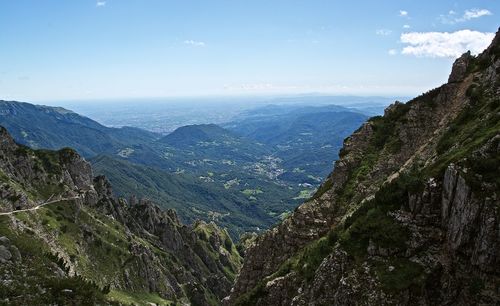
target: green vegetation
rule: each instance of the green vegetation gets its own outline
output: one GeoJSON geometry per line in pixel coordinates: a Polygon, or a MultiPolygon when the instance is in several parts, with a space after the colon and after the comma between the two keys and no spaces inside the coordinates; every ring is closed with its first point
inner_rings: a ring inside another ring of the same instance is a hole
{"type": "Polygon", "coordinates": [[[34,148],[42,148],[56,150],[67,147],[71,147],[86,157],[106,152],[113,153],[123,147],[130,147],[138,143],[145,143],[156,139],[157,135],[153,133],[133,128],[126,128],[116,129],[103,126],[92,120],[63,109],[17,102],[0,101],[0,110],[8,113],[15,112],[16,116],[2,117],[1,125],[6,128],[16,141],[34,148]]]}
{"type": "Polygon", "coordinates": [[[341,244],[344,249],[357,258],[362,258],[366,255],[366,251],[370,240],[371,241],[381,248],[394,249],[400,251],[405,248],[405,243],[408,239],[408,235],[405,229],[400,226],[393,218],[382,212],[381,208],[377,207],[368,210],[366,214],[356,219],[350,227],[348,231],[344,232],[341,237],[341,244]]]}
{"type": "Polygon", "coordinates": [[[166,300],[153,293],[137,293],[139,292],[134,293],[125,291],[115,290],[111,290],[107,298],[111,301],[117,302],[121,304],[128,305],[148,306],[154,304],[161,306],[173,306],[177,304],[175,302],[166,300]]]}
{"type": "Polygon", "coordinates": [[[9,217],[3,215],[0,219],[0,236],[4,236],[9,238],[12,245],[17,247],[23,261],[23,264],[12,263],[8,263],[0,265],[0,274],[5,275],[11,275],[11,284],[0,282],[0,296],[4,297],[9,297],[10,303],[21,305],[46,305],[55,303],[61,305],[71,304],[75,305],[98,304],[104,304],[107,300],[104,292],[94,283],[78,276],[72,277],[59,277],[51,271],[52,263],[54,263],[62,269],[66,269],[62,262],[58,258],[51,254],[48,246],[29,231],[12,230],[9,217]],[[44,294],[39,293],[44,290],[44,294]]]}
{"type": "Polygon", "coordinates": [[[386,262],[375,262],[375,272],[379,281],[380,281],[383,289],[388,292],[396,293],[411,287],[420,288],[425,281],[426,277],[422,266],[405,258],[391,258],[386,262]]]}
{"type": "MultiPolygon", "coordinates": [[[[494,154],[490,157],[486,158],[479,156],[472,155],[472,152],[499,133],[500,129],[500,98],[494,93],[490,93],[484,88],[476,84],[472,84],[468,91],[469,97],[471,100],[471,106],[464,109],[452,123],[448,129],[438,142],[436,150],[439,155],[438,159],[433,167],[429,167],[427,171],[430,176],[441,176],[445,169],[450,163],[462,161],[465,167],[469,167],[476,173],[480,173],[482,177],[480,180],[487,183],[492,183],[497,189],[500,188],[500,181],[498,175],[500,164],[500,158],[494,154]]],[[[470,175],[465,175],[465,177],[478,194],[482,193],[478,178],[470,175]]],[[[495,147],[494,143],[491,147],[495,147]]]]}
{"type": "Polygon", "coordinates": [[[315,190],[307,189],[303,190],[299,191],[301,192],[293,199],[309,199],[315,192],[315,190]]]}
{"type": "Polygon", "coordinates": [[[404,249],[405,242],[407,239],[407,231],[398,224],[388,213],[403,207],[406,207],[408,202],[408,193],[416,193],[422,190],[424,180],[416,170],[409,171],[411,172],[401,174],[399,178],[388,184],[382,186],[373,199],[364,203],[361,207],[345,220],[344,227],[346,231],[341,234],[341,244],[349,251],[358,256],[363,256],[370,239],[377,245],[386,248],[404,249]]]}
{"type": "MultiPolygon", "coordinates": [[[[305,248],[298,258],[298,260],[295,264],[295,267],[298,271],[301,276],[307,281],[312,281],[315,272],[321,263],[331,252],[338,239],[338,235],[335,230],[331,230],[326,237],[321,238],[305,248]]],[[[284,271],[280,271],[281,273],[284,271]]]]}
{"type": "Polygon", "coordinates": [[[219,224],[228,228],[232,237],[237,238],[241,233],[271,226],[278,218],[270,215],[271,212],[281,213],[287,209],[291,209],[299,202],[295,200],[287,204],[276,200],[278,198],[293,197],[294,191],[286,189],[272,182],[264,182],[248,176],[243,178],[248,184],[256,187],[241,186],[241,192],[227,192],[222,185],[202,182],[192,175],[186,174],[174,174],[156,168],[143,166],[105,156],[100,156],[91,160],[96,174],[104,174],[113,185],[115,193],[126,198],[134,195],[138,197],[147,197],[163,208],[174,208],[184,222],[194,222],[197,218],[207,221],[211,220],[209,213],[214,212],[223,216],[215,221],[219,224]],[[258,200],[253,203],[245,193],[256,193],[258,200]]]}
{"type": "Polygon", "coordinates": [[[339,202],[343,204],[347,203],[357,194],[356,190],[357,182],[362,181],[370,172],[380,156],[380,152],[378,152],[371,147],[364,155],[358,166],[354,170],[349,173],[348,179],[346,183],[343,188],[337,191],[339,202]]]}
{"type": "Polygon", "coordinates": [[[314,277],[314,273],[325,257],[330,254],[338,238],[335,230],[331,230],[325,237],[313,242],[307,246],[300,252],[283,263],[276,272],[262,280],[251,290],[241,296],[235,301],[234,305],[241,306],[256,305],[260,298],[266,295],[265,286],[267,282],[276,278],[287,274],[292,271],[297,271],[301,275],[303,279],[309,282],[314,277]]]}
{"type": "Polygon", "coordinates": [[[301,105],[295,106],[274,105],[257,108],[248,112],[238,121],[228,124],[228,128],[237,133],[265,145],[266,147],[271,148],[275,156],[282,160],[281,165],[286,171],[278,177],[282,180],[295,184],[308,183],[318,188],[318,183],[330,173],[332,168],[332,162],[338,158],[337,153],[342,146],[343,139],[348,136],[368,118],[364,115],[350,109],[332,105],[311,107],[301,105]]]}
{"type": "Polygon", "coordinates": [[[261,281],[251,290],[240,296],[236,302],[235,300],[234,306],[246,306],[257,305],[258,300],[262,297],[266,295],[265,286],[265,282],[261,281]]]}
{"type": "Polygon", "coordinates": [[[205,252],[218,261],[222,261],[220,256],[226,256],[229,260],[229,264],[225,267],[224,271],[230,280],[234,280],[242,263],[242,259],[238,252],[236,245],[234,245],[231,238],[226,230],[222,230],[213,223],[197,222],[194,226],[193,230],[200,239],[199,247],[203,248],[205,252]],[[223,242],[223,246],[228,255],[221,255],[219,247],[211,245],[213,236],[214,237],[217,236],[221,238],[223,242]],[[213,252],[214,249],[220,252],[213,252]]]}
{"type": "MultiPolygon", "coordinates": [[[[131,244],[139,244],[154,253],[157,259],[150,268],[160,270],[168,268],[174,273],[180,264],[179,260],[171,254],[155,246],[144,239],[134,235],[126,234],[126,230],[122,224],[87,207],[80,207],[72,201],[64,201],[47,205],[34,212],[22,212],[15,215],[24,228],[33,228],[37,231],[12,229],[8,216],[0,217],[0,236],[7,236],[14,245],[18,247],[22,255],[23,265],[1,266],[0,272],[14,269],[20,278],[27,273],[21,271],[26,262],[29,266],[28,279],[16,280],[16,287],[0,285],[1,296],[28,296],[19,300],[21,302],[46,304],[53,300],[67,305],[69,300],[74,301],[78,305],[87,300],[92,304],[103,304],[108,301],[125,304],[146,305],[150,302],[162,305],[176,305],[175,301],[168,301],[153,293],[113,290],[109,291],[110,283],[123,285],[123,269],[134,271],[142,264],[142,258],[131,253],[131,244]],[[75,266],[79,276],[75,277],[59,277],[51,271],[52,263],[57,263],[65,272],[67,264],[75,266]],[[50,235],[62,252],[70,258],[67,263],[51,253],[51,248],[40,237],[50,235]],[[30,297],[26,293],[38,285],[51,291],[46,297],[30,297]]],[[[201,257],[192,257],[198,261],[198,267],[206,267],[200,273],[212,273],[201,260],[205,255],[212,256],[215,262],[223,262],[223,271],[230,280],[234,280],[242,260],[228,233],[215,225],[199,222],[195,227],[194,231],[200,239],[195,242],[194,249],[201,257]],[[214,236],[220,237],[226,258],[222,259],[222,250],[212,243],[220,240],[214,236]]],[[[136,273],[130,273],[126,283],[136,288],[147,288],[149,280],[136,273]]],[[[200,287],[208,301],[215,305],[219,299],[205,287],[200,287]]]]}
{"type": "Polygon", "coordinates": [[[490,56],[500,57],[500,46],[497,42],[497,44],[493,44],[490,46],[487,54],[483,54],[483,56],[471,56],[470,59],[469,64],[467,68],[467,73],[469,74],[485,70],[487,68],[491,65],[491,61],[490,56]]]}
{"type": "Polygon", "coordinates": [[[259,189],[246,189],[242,191],[243,194],[247,196],[249,196],[261,194],[263,193],[263,191],[259,189]]]}
{"type": "Polygon", "coordinates": [[[321,197],[324,193],[331,189],[333,185],[333,181],[331,177],[328,177],[322,184],[319,188],[314,194],[311,199],[317,199],[321,197]]]}
{"type": "MultiPolygon", "coordinates": [[[[473,175],[466,176],[469,182],[473,188],[481,194],[482,193],[481,188],[485,183],[489,183],[493,185],[492,189],[496,190],[500,190],[500,175],[497,174],[500,173],[500,157],[498,154],[491,157],[473,157],[468,160],[467,165],[471,168],[473,173],[480,174],[480,177],[473,175]]],[[[497,140],[491,144],[493,148],[498,147],[500,139],[495,139],[497,140]]]]}
{"type": "MultiPolygon", "coordinates": [[[[422,192],[424,184],[428,177],[442,176],[446,166],[453,162],[460,162],[471,169],[470,175],[464,173],[471,185],[478,189],[486,183],[491,183],[498,191],[499,183],[498,172],[500,168],[500,158],[494,153],[487,157],[470,154],[500,132],[500,102],[497,97],[488,95],[481,87],[473,86],[468,92],[473,105],[462,112],[452,124],[437,146],[438,157],[435,164],[429,165],[423,170],[416,167],[380,188],[373,199],[364,203],[345,221],[342,229],[336,228],[330,231],[328,235],[315,241],[303,249],[296,255],[284,263],[272,277],[276,277],[294,270],[300,273],[305,281],[311,281],[321,262],[337,247],[344,249],[355,259],[354,263],[359,264],[367,259],[367,249],[370,241],[377,247],[386,249],[390,254],[386,261],[374,262],[376,275],[383,289],[389,292],[397,292],[411,287],[420,288],[427,276],[419,264],[401,256],[406,249],[406,242],[409,237],[408,229],[402,226],[390,215],[391,211],[408,206],[408,195],[422,192]]],[[[358,166],[350,173],[349,178],[343,189],[339,191],[340,202],[351,199],[356,192],[355,182],[359,182],[368,173],[379,157],[377,151],[386,148],[389,153],[399,149],[395,144],[395,127],[409,108],[405,105],[399,105],[389,113],[388,117],[377,117],[371,119],[375,131],[372,144],[372,151],[368,150],[358,166]]],[[[432,107],[432,96],[437,95],[435,90],[419,98],[432,107]]],[[[331,188],[331,183],[328,179],[315,195],[317,197],[331,188]]],[[[481,284],[471,282],[470,290],[477,292],[481,290],[481,284]]],[[[489,146],[495,150],[500,140],[496,140],[489,146]]],[[[262,292],[258,290],[253,293],[262,292]]]]}
{"type": "MultiPolygon", "coordinates": [[[[337,227],[329,231],[327,235],[309,244],[294,256],[281,265],[277,272],[266,279],[272,279],[286,274],[293,270],[299,273],[306,282],[311,282],[319,266],[335,247],[340,247],[345,250],[359,263],[366,259],[368,243],[370,239],[376,246],[393,250],[397,254],[403,253],[406,248],[405,243],[408,239],[408,230],[400,225],[388,213],[406,205],[408,200],[408,193],[415,193],[423,189],[423,178],[413,169],[408,173],[403,174],[397,179],[381,188],[376,194],[374,199],[366,202],[345,221],[343,227],[337,227]]],[[[392,290],[396,283],[405,288],[420,280],[416,277],[423,277],[421,268],[416,263],[394,257],[392,265],[396,266],[397,271],[391,274],[384,274],[380,272],[381,281],[385,289],[392,290]],[[414,279],[407,280],[401,283],[397,280],[411,275],[414,279]]],[[[245,296],[243,306],[248,301],[255,299],[258,294],[262,294],[263,285],[245,296]]]]}
{"type": "Polygon", "coordinates": [[[128,248],[129,244],[122,225],[111,219],[105,218],[98,218],[88,209],[77,207],[74,202],[69,201],[51,204],[39,209],[36,214],[28,213],[22,213],[28,223],[34,226],[38,223],[41,224],[46,232],[54,232],[59,233],[56,237],[58,243],[68,254],[72,262],[77,263],[79,268],[80,274],[84,277],[91,280],[102,287],[107,286],[111,280],[116,278],[127,258],[128,248]],[[85,224],[84,230],[79,224],[85,224]],[[82,249],[86,251],[83,254],[82,249]]]}

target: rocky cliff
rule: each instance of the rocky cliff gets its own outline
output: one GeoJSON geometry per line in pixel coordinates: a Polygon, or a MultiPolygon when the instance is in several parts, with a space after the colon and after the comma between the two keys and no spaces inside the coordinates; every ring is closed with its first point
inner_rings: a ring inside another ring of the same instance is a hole
{"type": "Polygon", "coordinates": [[[216,305],[229,291],[240,266],[241,259],[228,233],[211,223],[197,222],[191,226],[182,225],[173,210],[163,211],[149,201],[132,198],[128,201],[113,197],[110,183],[102,176],[94,178],[89,164],[71,149],[64,149],[59,151],[33,150],[15,143],[4,128],[0,128],[0,258],[1,266],[0,303],[21,304],[73,303],[78,304],[93,303],[104,304],[116,302],[145,304],[149,302],[164,304],[172,302],[197,305],[216,305]]]}
{"type": "Polygon", "coordinates": [[[0,191],[0,212],[11,211],[15,209],[23,209],[35,206],[54,196],[76,196],[76,190],[90,190],[92,183],[92,172],[89,164],[71,149],[64,149],[59,151],[37,150],[31,150],[24,146],[16,144],[4,127],[0,127],[0,180],[1,184],[0,191]]]}
{"type": "Polygon", "coordinates": [[[346,140],[334,170],[313,197],[279,225],[259,237],[254,246],[247,250],[242,271],[225,303],[235,305],[460,305],[476,304],[491,305],[500,303],[500,230],[499,226],[500,204],[500,97],[500,34],[497,34],[490,47],[477,57],[466,53],[455,62],[448,83],[424,94],[405,104],[397,102],[386,109],[384,116],[371,118],[346,140]]]}

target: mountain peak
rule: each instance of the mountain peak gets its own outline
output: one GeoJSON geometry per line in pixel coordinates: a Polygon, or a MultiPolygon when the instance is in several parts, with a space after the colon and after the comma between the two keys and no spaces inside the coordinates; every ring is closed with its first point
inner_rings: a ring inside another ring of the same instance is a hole
{"type": "Polygon", "coordinates": [[[491,65],[494,60],[500,56],[500,28],[496,34],[490,45],[480,54],[476,56],[472,56],[470,51],[466,52],[456,59],[452,67],[452,70],[448,79],[448,83],[455,83],[463,81],[467,75],[471,72],[486,68],[491,65]]]}
{"type": "Polygon", "coordinates": [[[499,27],[493,40],[491,46],[498,46],[496,47],[500,46],[500,27],[499,27]]]}
{"type": "Polygon", "coordinates": [[[192,145],[196,144],[200,142],[210,142],[218,140],[226,139],[233,136],[231,132],[215,124],[198,124],[196,125],[189,125],[180,127],[171,133],[160,139],[159,142],[170,144],[177,144],[192,145]]]}
{"type": "Polygon", "coordinates": [[[461,56],[454,62],[448,81],[450,83],[459,82],[463,80],[466,76],[468,71],[469,66],[473,58],[470,51],[468,51],[461,56]]]}

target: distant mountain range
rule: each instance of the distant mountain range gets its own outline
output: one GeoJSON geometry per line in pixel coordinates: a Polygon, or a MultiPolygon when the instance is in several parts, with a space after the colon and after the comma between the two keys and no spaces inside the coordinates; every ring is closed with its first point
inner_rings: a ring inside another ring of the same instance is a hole
{"type": "Polygon", "coordinates": [[[333,105],[309,107],[298,105],[291,106],[285,105],[271,105],[246,112],[225,127],[239,134],[264,144],[272,149],[273,155],[283,161],[283,167],[288,170],[279,176],[282,180],[291,182],[317,184],[327,175],[332,164],[338,157],[337,153],[341,148],[343,140],[358,126],[363,122],[367,120],[367,116],[347,108],[333,105]]]}
{"type": "Polygon", "coordinates": [[[130,127],[120,128],[108,128],[92,120],[60,107],[51,107],[11,101],[0,101],[0,122],[12,135],[18,142],[34,148],[57,149],[64,147],[70,147],[75,149],[87,158],[104,152],[114,154],[123,147],[146,143],[156,139],[160,136],[144,130],[130,127]]]}
{"type": "Polygon", "coordinates": [[[114,185],[115,194],[127,197],[133,194],[152,199],[164,208],[176,208],[183,222],[191,222],[196,219],[212,220],[229,228],[232,235],[237,235],[245,231],[256,231],[267,228],[289,212],[303,199],[308,198],[326,175],[345,137],[368,117],[351,109],[335,106],[308,107],[293,105],[267,106],[243,113],[233,122],[222,127],[214,124],[190,125],[181,127],[165,136],[133,127],[110,128],[63,108],[42,106],[10,101],[0,101],[0,121],[19,143],[35,148],[58,149],[65,147],[74,148],[92,162],[95,173],[106,175],[114,185]]]}

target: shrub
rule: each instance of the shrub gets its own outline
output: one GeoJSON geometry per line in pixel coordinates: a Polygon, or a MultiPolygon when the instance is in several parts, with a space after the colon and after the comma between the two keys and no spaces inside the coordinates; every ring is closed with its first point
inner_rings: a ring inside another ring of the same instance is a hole
{"type": "Polygon", "coordinates": [[[384,290],[391,292],[399,292],[414,286],[419,286],[425,279],[424,271],[422,266],[405,258],[390,259],[389,262],[385,263],[380,262],[376,263],[376,267],[375,272],[384,290]],[[389,265],[393,267],[393,269],[389,269],[389,265]]]}
{"type": "Polygon", "coordinates": [[[485,285],[484,281],[481,279],[476,277],[470,280],[469,291],[471,295],[476,295],[478,294],[484,289],[485,285]]]}

